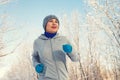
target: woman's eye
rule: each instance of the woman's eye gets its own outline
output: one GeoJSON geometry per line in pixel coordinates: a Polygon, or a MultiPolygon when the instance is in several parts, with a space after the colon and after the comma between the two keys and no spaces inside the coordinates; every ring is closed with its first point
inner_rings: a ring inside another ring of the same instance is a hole
{"type": "Polygon", "coordinates": [[[49,20],[49,22],[53,22],[58,23],[58,21],[57,20],[53,21],[55,20],[49,20]]]}
{"type": "Polygon", "coordinates": [[[58,21],[55,21],[55,23],[58,23],[58,21]]]}
{"type": "Polygon", "coordinates": [[[51,22],[52,22],[52,20],[48,21],[51,22]]]}

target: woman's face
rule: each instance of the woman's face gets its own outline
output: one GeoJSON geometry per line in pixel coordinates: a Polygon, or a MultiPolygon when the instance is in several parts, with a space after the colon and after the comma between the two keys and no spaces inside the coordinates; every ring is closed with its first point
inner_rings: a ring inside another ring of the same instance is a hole
{"type": "Polygon", "coordinates": [[[58,31],[59,27],[58,21],[55,19],[50,19],[47,24],[46,27],[46,32],[52,33],[56,33],[58,31]]]}

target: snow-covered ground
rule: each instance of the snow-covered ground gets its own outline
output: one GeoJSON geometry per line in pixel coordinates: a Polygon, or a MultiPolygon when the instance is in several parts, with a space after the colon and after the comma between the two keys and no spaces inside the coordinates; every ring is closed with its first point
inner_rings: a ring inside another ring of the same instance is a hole
{"type": "Polygon", "coordinates": [[[6,56],[2,57],[0,57],[0,80],[3,76],[4,78],[4,76],[7,72],[7,70],[8,72],[11,67],[14,62],[15,64],[16,59],[15,61],[16,57],[14,56],[16,56],[14,52],[13,54],[10,54],[6,56]]]}

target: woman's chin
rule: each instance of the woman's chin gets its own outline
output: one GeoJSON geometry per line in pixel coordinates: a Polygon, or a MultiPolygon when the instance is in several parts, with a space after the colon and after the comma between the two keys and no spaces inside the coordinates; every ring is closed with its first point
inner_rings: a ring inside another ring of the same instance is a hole
{"type": "Polygon", "coordinates": [[[50,32],[52,33],[56,33],[58,31],[55,30],[53,31],[50,32]]]}

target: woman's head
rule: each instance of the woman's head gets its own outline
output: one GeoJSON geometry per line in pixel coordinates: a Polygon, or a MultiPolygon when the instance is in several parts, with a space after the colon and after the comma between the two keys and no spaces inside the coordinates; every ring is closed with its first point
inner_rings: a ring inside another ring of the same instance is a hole
{"type": "Polygon", "coordinates": [[[56,33],[58,31],[59,27],[59,22],[58,18],[54,15],[49,15],[45,17],[43,21],[43,27],[46,32],[52,33],[56,33]]]}

